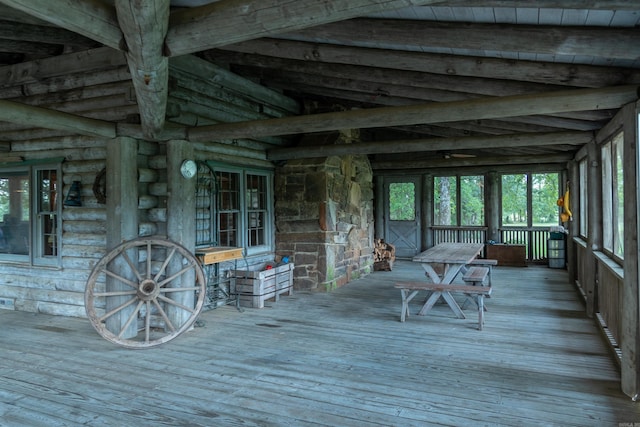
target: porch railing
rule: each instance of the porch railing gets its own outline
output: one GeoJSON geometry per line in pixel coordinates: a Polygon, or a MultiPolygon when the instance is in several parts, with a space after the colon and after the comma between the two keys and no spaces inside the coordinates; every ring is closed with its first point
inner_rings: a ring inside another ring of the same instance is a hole
{"type": "Polygon", "coordinates": [[[485,243],[487,239],[487,227],[457,227],[435,226],[432,228],[434,245],[436,244],[448,242],[461,243],[485,243]]]}
{"type": "MultiPolygon", "coordinates": [[[[524,228],[509,227],[500,230],[501,240],[502,243],[516,244],[521,244],[526,246],[527,261],[543,263],[547,261],[547,240],[550,236],[549,228],[538,227],[524,228]]],[[[487,227],[460,227],[432,226],[434,244],[446,242],[475,243],[487,243],[487,227]]]]}
{"type": "Polygon", "coordinates": [[[510,227],[500,229],[501,243],[510,244],[516,244],[525,245],[526,249],[526,258],[528,262],[540,263],[548,261],[548,254],[547,241],[550,236],[549,228],[539,227],[510,227]]]}

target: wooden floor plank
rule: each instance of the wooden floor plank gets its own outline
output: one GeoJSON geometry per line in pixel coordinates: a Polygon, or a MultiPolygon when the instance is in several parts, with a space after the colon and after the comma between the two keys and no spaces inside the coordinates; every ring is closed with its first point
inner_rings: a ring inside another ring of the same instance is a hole
{"type": "Polygon", "coordinates": [[[487,300],[485,330],[477,331],[477,311],[469,306],[465,312],[468,319],[457,319],[446,304],[438,304],[425,316],[417,316],[422,298],[418,296],[410,306],[412,316],[400,323],[401,294],[392,286],[398,280],[424,280],[424,271],[416,263],[397,261],[392,272],[376,272],[327,294],[299,291],[263,308],[239,312],[232,306],[205,312],[199,318],[206,324],[154,349],[128,350],[103,340],[85,320],[0,310],[0,361],[0,425],[85,425],[320,426],[333,425],[356,426],[492,425],[505,426],[552,425],[575,426],[616,426],[620,423],[640,423],[640,408],[620,391],[620,373],[594,320],[587,318],[578,292],[567,282],[566,271],[537,267],[494,267],[492,297],[487,300]]]}

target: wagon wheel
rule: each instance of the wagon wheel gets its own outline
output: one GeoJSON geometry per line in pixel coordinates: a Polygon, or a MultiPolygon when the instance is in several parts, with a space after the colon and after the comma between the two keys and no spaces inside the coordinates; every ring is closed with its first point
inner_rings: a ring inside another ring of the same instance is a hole
{"type": "Polygon", "coordinates": [[[111,342],[130,348],[146,348],[168,342],[190,328],[202,310],[206,292],[205,278],[200,263],[186,248],[174,242],[159,238],[139,238],[121,244],[106,254],[94,268],[88,279],[85,292],[85,309],[90,322],[100,335],[111,342]]]}

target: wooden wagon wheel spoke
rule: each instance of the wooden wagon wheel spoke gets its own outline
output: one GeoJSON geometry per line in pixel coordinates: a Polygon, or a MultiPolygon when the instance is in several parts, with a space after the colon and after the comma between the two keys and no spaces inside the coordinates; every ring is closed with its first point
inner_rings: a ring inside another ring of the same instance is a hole
{"type": "Polygon", "coordinates": [[[163,287],[168,283],[174,280],[180,276],[195,268],[195,265],[191,265],[187,267],[182,269],[182,270],[175,274],[158,283],[159,287],[163,287]]]}
{"type": "Polygon", "coordinates": [[[123,326],[122,329],[118,335],[118,338],[122,338],[133,321],[135,319],[136,319],[141,307],[144,303],[144,301],[139,301],[138,304],[135,309],[129,316],[127,320],[123,326]]]}
{"type": "Polygon", "coordinates": [[[162,296],[158,296],[158,299],[167,303],[174,306],[189,312],[193,312],[193,309],[181,304],[180,304],[173,300],[162,296]]]}
{"type": "Polygon", "coordinates": [[[97,297],[119,296],[131,295],[135,295],[137,291],[133,290],[131,291],[122,291],[106,292],[102,292],[93,294],[97,297]]]}
{"type": "Polygon", "coordinates": [[[161,288],[160,291],[162,293],[172,293],[176,292],[195,291],[199,291],[200,287],[187,287],[185,288],[161,288]]]}
{"type": "Polygon", "coordinates": [[[123,251],[121,255],[122,257],[129,266],[131,268],[131,272],[135,274],[138,281],[142,280],[142,278],[133,262],[125,251],[123,251]]]}
{"type": "Polygon", "coordinates": [[[136,298],[132,298],[126,302],[106,313],[98,319],[101,321],[104,321],[110,317],[116,314],[127,307],[136,302],[136,298]]]}
{"type": "Polygon", "coordinates": [[[134,289],[138,289],[138,284],[132,281],[112,272],[108,270],[102,270],[105,274],[121,282],[122,283],[127,285],[134,289]]]}
{"type": "Polygon", "coordinates": [[[175,328],[170,320],[166,314],[166,313],[159,303],[155,300],[154,303],[159,312],[166,323],[167,326],[173,331],[175,331],[175,328]]]}
{"type": "Polygon", "coordinates": [[[164,273],[166,268],[170,261],[173,257],[176,251],[175,247],[168,256],[162,265],[159,271],[156,275],[154,279],[157,282],[164,273]]]}
{"type": "Polygon", "coordinates": [[[190,328],[202,310],[206,294],[204,274],[198,260],[184,247],[174,242],[159,238],[141,238],[125,242],[111,250],[97,263],[88,279],[85,294],[85,309],[92,326],[107,340],[129,348],[144,348],[159,345],[174,338],[190,328]]]}

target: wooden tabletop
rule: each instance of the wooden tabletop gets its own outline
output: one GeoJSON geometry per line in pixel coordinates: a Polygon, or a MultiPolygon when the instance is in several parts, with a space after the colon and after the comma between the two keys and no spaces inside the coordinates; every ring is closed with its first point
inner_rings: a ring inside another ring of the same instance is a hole
{"type": "Polygon", "coordinates": [[[432,247],[417,255],[413,258],[413,262],[430,263],[465,264],[470,263],[482,250],[485,244],[479,243],[442,243],[432,247]]]}

